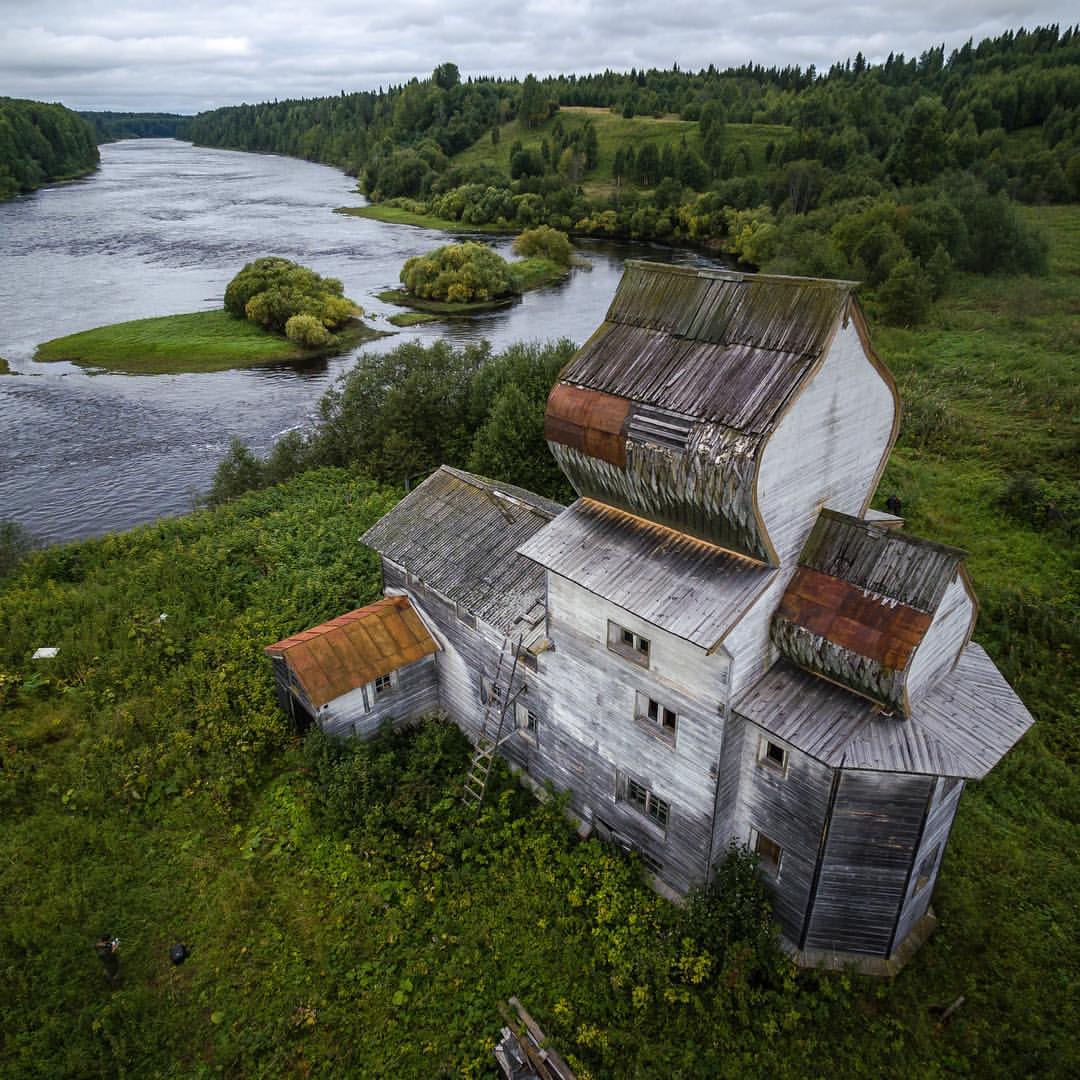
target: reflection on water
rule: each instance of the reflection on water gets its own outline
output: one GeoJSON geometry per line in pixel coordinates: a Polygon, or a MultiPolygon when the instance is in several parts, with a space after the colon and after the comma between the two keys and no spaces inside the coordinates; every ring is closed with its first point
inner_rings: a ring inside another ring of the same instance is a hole
{"type": "MultiPolygon", "coordinates": [[[[518,304],[468,319],[422,324],[333,359],[209,374],[143,377],[87,373],[69,364],[37,364],[31,359],[37,343],[75,331],[119,321],[217,307],[229,279],[248,260],[271,253],[291,258],[344,281],[345,289],[380,324],[398,309],[377,300],[375,293],[394,286],[403,260],[447,241],[442,233],[337,215],[332,208],[361,203],[349,178],[333,169],[285,158],[197,148],[172,140],[142,140],[103,145],[101,170],[87,179],[0,204],[0,352],[21,375],[0,378],[0,520],[16,520],[49,542],[99,534],[190,509],[235,434],[263,453],[284,432],[311,422],[318,398],[363,350],[385,350],[408,338],[465,342],[486,338],[498,349],[515,341],[566,337],[583,342],[603,317],[627,257],[698,263],[703,257],[658,246],[583,241],[581,247],[592,268],[548,289],[527,294],[518,304]]],[[[498,239],[494,247],[509,256],[510,239],[498,239]]]]}

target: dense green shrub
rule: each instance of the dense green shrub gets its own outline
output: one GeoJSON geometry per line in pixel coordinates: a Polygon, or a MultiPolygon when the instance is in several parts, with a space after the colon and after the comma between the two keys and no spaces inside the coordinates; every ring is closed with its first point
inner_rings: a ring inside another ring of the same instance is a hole
{"type": "Polygon", "coordinates": [[[513,242],[514,253],[525,258],[538,257],[546,259],[560,266],[569,266],[573,252],[573,247],[566,233],[543,224],[534,228],[523,231],[513,242]]]}
{"type": "Polygon", "coordinates": [[[893,266],[877,294],[879,310],[884,321],[893,325],[918,325],[924,321],[929,312],[933,297],[934,287],[930,277],[916,259],[908,256],[903,258],[893,266]]]}
{"type": "Polygon", "coordinates": [[[443,246],[426,255],[412,257],[405,262],[399,277],[408,292],[417,297],[455,303],[483,302],[508,296],[513,292],[513,283],[508,262],[488,247],[475,241],[443,246]]]}
{"type": "Polygon", "coordinates": [[[307,313],[290,316],[285,325],[285,335],[289,340],[306,347],[314,348],[326,346],[333,340],[333,336],[316,316],[307,313]]]}
{"type": "Polygon", "coordinates": [[[312,270],[280,257],[263,257],[248,264],[231,280],[225,291],[224,307],[233,317],[247,319],[279,333],[285,333],[288,320],[297,315],[309,315],[328,330],[338,329],[351,318],[361,314],[359,307],[343,295],[343,284],[336,279],[323,277],[312,270]]]}

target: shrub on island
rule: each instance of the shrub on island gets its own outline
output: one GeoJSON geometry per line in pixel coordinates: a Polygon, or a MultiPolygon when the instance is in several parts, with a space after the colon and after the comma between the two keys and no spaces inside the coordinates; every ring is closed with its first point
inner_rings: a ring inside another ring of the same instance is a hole
{"type": "Polygon", "coordinates": [[[509,296],[515,291],[509,263],[487,246],[474,242],[444,245],[430,253],[408,259],[401,270],[400,280],[409,294],[419,298],[454,303],[486,302],[509,296]]]}
{"type": "Polygon", "coordinates": [[[513,252],[523,258],[542,258],[562,267],[570,266],[573,250],[573,246],[566,233],[546,225],[541,225],[524,231],[513,242],[513,252]]]}
{"type": "MultiPolygon", "coordinates": [[[[343,294],[343,285],[338,279],[323,277],[312,270],[280,257],[264,257],[247,264],[232,280],[225,290],[224,307],[234,317],[248,320],[276,333],[285,333],[292,340],[302,343],[299,338],[288,334],[287,325],[296,315],[309,317],[326,331],[338,330],[351,318],[361,315],[361,309],[343,294]]],[[[312,338],[318,336],[306,321],[295,332],[312,338]]],[[[331,336],[328,332],[322,344],[328,344],[331,336]]]]}

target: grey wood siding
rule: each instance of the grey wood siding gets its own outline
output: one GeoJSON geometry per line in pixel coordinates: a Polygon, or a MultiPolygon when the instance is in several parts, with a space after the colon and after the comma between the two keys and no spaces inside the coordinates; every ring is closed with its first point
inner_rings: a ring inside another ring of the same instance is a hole
{"type": "Polygon", "coordinates": [[[436,655],[430,655],[397,671],[395,675],[396,683],[377,697],[371,684],[356,689],[328,704],[317,716],[317,721],[324,732],[331,735],[370,738],[385,723],[405,723],[437,710],[439,706],[437,663],[436,655]]]}
{"type": "Polygon", "coordinates": [[[557,576],[549,574],[548,633],[555,650],[540,654],[537,681],[546,685],[547,730],[552,734],[539,767],[561,775],[575,791],[575,810],[587,799],[593,814],[629,837],[663,866],[660,877],[682,891],[705,880],[712,838],[717,762],[721,749],[727,688],[727,660],[666,633],[557,576]],[[661,829],[630,802],[616,796],[616,771],[644,786],[671,806],[666,829],[661,829]],[[608,648],[608,619],[650,639],[649,667],[644,667],[608,648]],[[678,713],[673,743],[638,717],[638,693],[678,713]]]}
{"type": "Polygon", "coordinates": [[[760,739],[776,739],[755,725],[747,723],[740,751],[741,784],[739,798],[738,824],[740,835],[748,841],[751,828],[781,846],[782,858],[778,878],[765,874],[765,880],[773,895],[774,915],[788,939],[797,942],[802,932],[807,911],[832,789],[833,770],[787,744],[781,744],[788,751],[787,766],[783,773],[759,761],[760,739]]]}
{"type": "Polygon", "coordinates": [[[843,770],[835,798],[805,942],[806,948],[888,955],[931,794],[936,781],[931,777],[843,770]]]}
{"type": "Polygon", "coordinates": [[[745,831],[740,834],[737,822],[737,813],[741,776],[742,750],[750,725],[735,713],[731,713],[725,727],[722,751],[719,755],[712,846],[712,867],[716,866],[724,857],[731,842],[745,843],[747,839],[745,831]]]}
{"type": "Polygon", "coordinates": [[[937,781],[920,843],[914,859],[903,905],[897,924],[892,949],[896,948],[925,914],[929,907],[951,828],[955,818],[963,788],[963,781],[942,778],[937,781]],[[927,880],[920,889],[919,882],[924,862],[934,855],[927,880]]]}

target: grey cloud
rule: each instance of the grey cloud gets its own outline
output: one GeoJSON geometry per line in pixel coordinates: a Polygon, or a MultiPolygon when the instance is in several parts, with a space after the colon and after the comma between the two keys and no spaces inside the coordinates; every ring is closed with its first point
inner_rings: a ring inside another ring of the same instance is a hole
{"type": "Polygon", "coordinates": [[[0,94],[62,101],[76,108],[170,109],[192,111],[233,103],[374,88],[428,75],[437,64],[452,59],[466,75],[519,75],[679,66],[685,70],[744,63],[817,65],[820,69],[861,51],[873,61],[892,51],[912,56],[942,41],[948,48],[1011,28],[1056,22],[1066,26],[1075,15],[1062,0],[962,0],[950,5],[917,0],[902,6],[849,5],[837,0],[789,0],[767,9],[749,0],[718,5],[691,0],[532,0],[517,5],[463,0],[400,0],[396,3],[365,4],[347,0],[268,0],[256,5],[191,0],[181,7],[127,0],[90,4],[59,0],[0,0],[0,94]]]}

